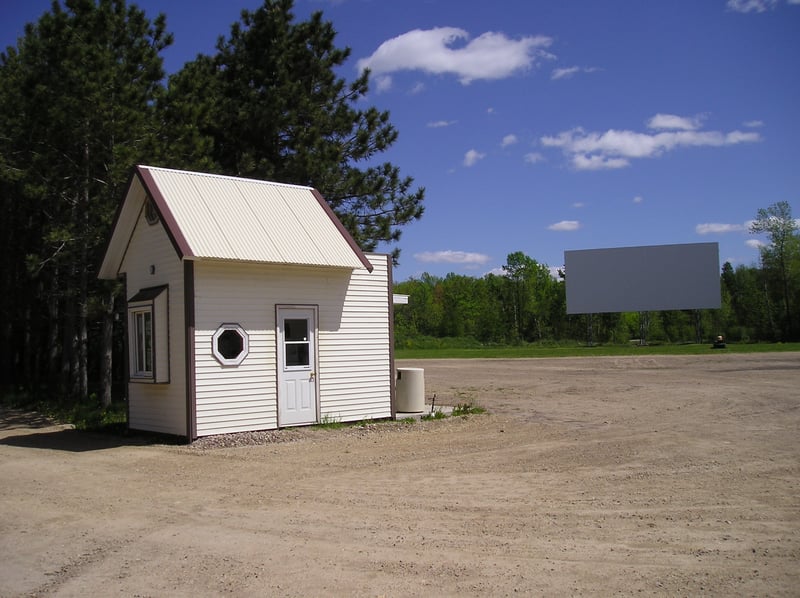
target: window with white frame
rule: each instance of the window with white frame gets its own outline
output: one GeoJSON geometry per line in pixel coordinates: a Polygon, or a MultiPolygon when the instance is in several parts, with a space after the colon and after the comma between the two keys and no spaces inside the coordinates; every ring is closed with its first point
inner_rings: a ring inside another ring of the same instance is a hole
{"type": "Polygon", "coordinates": [[[129,376],[130,382],[159,383],[169,383],[169,377],[168,286],[143,288],[128,300],[128,332],[129,376]]]}
{"type": "Polygon", "coordinates": [[[219,363],[225,366],[238,366],[243,362],[249,351],[249,337],[247,333],[239,324],[231,323],[223,323],[212,336],[212,353],[219,363]]]}

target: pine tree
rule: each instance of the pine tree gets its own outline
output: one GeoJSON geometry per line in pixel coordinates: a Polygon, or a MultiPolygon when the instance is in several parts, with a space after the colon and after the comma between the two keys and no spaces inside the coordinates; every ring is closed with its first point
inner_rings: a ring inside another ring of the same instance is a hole
{"type": "Polygon", "coordinates": [[[177,146],[169,154],[181,156],[184,167],[199,163],[209,145],[214,169],[221,173],[312,186],[318,189],[363,249],[372,251],[381,243],[394,243],[400,238],[402,226],[422,216],[424,189],[412,190],[413,178],[400,176],[399,168],[387,162],[376,164],[376,158],[396,141],[398,133],[389,120],[389,114],[373,108],[359,109],[355,106],[368,92],[369,72],[365,72],[349,84],[334,71],[346,62],[351,50],[334,46],[336,33],[331,23],[323,21],[321,12],[314,13],[307,21],[294,22],[293,0],[267,0],[256,11],[242,11],[241,21],[232,25],[229,37],[219,40],[215,56],[200,56],[171,78],[167,98],[162,104],[162,116],[177,146]]]}
{"type": "MultiPolygon", "coordinates": [[[[58,381],[49,392],[79,399],[88,396],[89,354],[104,362],[100,369],[109,367],[105,333],[95,344],[90,337],[90,319],[108,319],[116,288],[100,285],[95,276],[119,197],[135,163],[141,159],[155,130],[152,105],[164,77],[160,53],[171,41],[162,15],[152,23],[141,10],[120,0],[65,0],[63,8],[58,2],[34,24],[28,25],[16,48],[9,48],[0,58],[0,81],[5,92],[0,96],[0,152],[3,156],[0,184],[12,193],[6,201],[13,203],[15,233],[24,243],[10,267],[19,277],[18,281],[2,280],[6,292],[10,283],[20,290],[9,310],[19,329],[10,333],[25,342],[15,343],[10,360],[23,366],[15,381],[33,389],[41,380],[58,381]]],[[[101,392],[108,399],[108,387],[101,392]]]]}

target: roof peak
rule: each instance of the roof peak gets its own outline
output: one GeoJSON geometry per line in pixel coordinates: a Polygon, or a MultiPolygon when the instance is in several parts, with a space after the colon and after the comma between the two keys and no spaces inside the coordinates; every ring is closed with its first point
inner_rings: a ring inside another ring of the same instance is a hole
{"type": "Polygon", "coordinates": [[[236,181],[244,181],[266,185],[298,189],[315,190],[312,186],[302,185],[245,177],[185,170],[139,164],[136,168],[151,171],[155,171],[175,174],[188,175],[207,178],[215,178],[236,181]]]}

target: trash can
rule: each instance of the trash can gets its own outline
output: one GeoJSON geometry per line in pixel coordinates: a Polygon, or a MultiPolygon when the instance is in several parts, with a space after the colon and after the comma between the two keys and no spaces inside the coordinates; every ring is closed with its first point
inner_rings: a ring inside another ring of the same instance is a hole
{"type": "Polygon", "coordinates": [[[396,411],[400,413],[416,413],[423,412],[425,408],[424,368],[397,368],[396,391],[396,411]]]}

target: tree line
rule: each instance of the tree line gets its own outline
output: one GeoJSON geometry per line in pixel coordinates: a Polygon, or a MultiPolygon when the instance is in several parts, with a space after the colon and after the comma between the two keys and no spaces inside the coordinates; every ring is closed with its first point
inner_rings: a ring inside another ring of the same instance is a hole
{"type": "MultiPolygon", "coordinates": [[[[28,24],[18,42],[0,54],[0,357],[0,394],[18,393],[70,402],[95,394],[106,404],[111,400],[113,382],[122,380],[123,337],[117,315],[124,311],[123,285],[96,279],[118,203],[137,163],[310,185],[318,188],[364,251],[391,245],[395,261],[403,226],[423,215],[425,191],[393,164],[379,159],[399,136],[387,113],[363,103],[370,83],[368,70],[349,82],[338,75],[351,50],[335,46],[336,31],[319,11],[303,22],[293,18],[293,0],[267,0],[256,10],[243,12],[210,55],[200,55],[167,78],[161,53],[174,41],[163,13],[152,18],[125,0],[56,0],[37,22],[28,24]]],[[[504,276],[434,278],[427,275],[398,285],[398,291],[412,295],[411,304],[397,309],[397,337],[400,343],[423,335],[469,337],[481,342],[518,342],[584,338],[589,323],[597,341],[624,340],[635,327],[629,314],[602,314],[587,322],[564,314],[563,285],[551,277],[547,268],[521,253],[510,255],[504,276]]],[[[722,275],[725,306],[718,314],[703,314],[702,327],[753,341],[798,338],[797,228],[776,203],[757,220],[771,239],[757,267],[726,267],[722,275]]],[[[686,338],[695,314],[666,314],[651,318],[651,337],[686,338]]]]}
{"type": "Polygon", "coordinates": [[[117,206],[136,163],[309,185],[318,189],[363,249],[371,250],[381,243],[396,247],[403,225],[422,216],[424,191],[394,165],[378,159],[398,138],[388,114],[362,102],[370,86],[367,70],[350,83],[337,75],[351,50],[335,46],[335,28],[318,11],[305,21],[294,20],[292,0],[266,0],[257,10],[245,11],[218,42],[214,55],[201,55],[170,76],[165,76],[162,53],[173,42],[164,14],[152,18],[124,0],[55,0],[38,21],[27,25],[21,38],[0,55],[0,260],[0,393],[24,393],[75,402],[94,392],[107,404],[111,399],[113,379],[121,380],[122,335],[115,319],[125,301],[121,285],[96,279],[117,206]]]}
{"type": "Polygon", "coordinates": [[[779,202],[758,211],[749,232],[766,234],[770,242],[760,247],[760,263],[756,265],[723,265],[720,276],[721,308],[717,310],[689,310],[646,313],[615,313],[572,315],[566,313],[565,273],[560,270],[558,279],[552,276],[549,267],[520,252],[509,254],[502,273],[473,277],[451,273],[441,278],[426,274],[395,284],[394,292],[409,295],[409,304],[395,307],[395,337],[398,348],[421,346],[430,339],[454,338],[484,344],[506,344],[567,341],[607,343],[626,343],[633,339],[655,342],[709,342],[719,334],[734,342],[787,341],[800,339],[800,235],[788,202],[779,202]]]}

